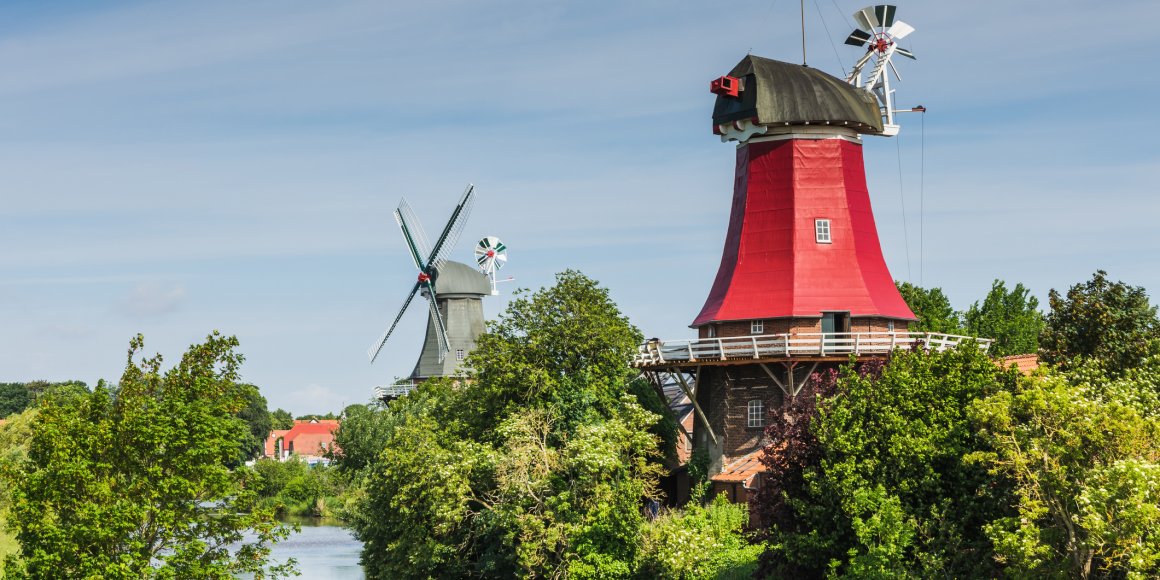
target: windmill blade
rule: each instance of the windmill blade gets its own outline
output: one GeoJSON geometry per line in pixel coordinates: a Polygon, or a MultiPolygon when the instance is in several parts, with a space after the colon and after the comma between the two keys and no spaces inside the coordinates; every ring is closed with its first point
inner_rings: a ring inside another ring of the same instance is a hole
{"type": "Polygon", "coordinates": [[[411,227],[406,218],[401,205],[394,213],[395,220],[399,226],[410,254],[418,270],[423,271],[424,267],[422,260],[421,248],[418,242],[418,237],[415,232],[411,227]]]}
{"type": "Polygon", "coordinates": [[[855,46],[862,46],[873,37],[871,34],[860,29],[856,29],[845,39],[845,44],[855,46]]]}
{"type": "Polygon", "coordinates": [[[914,54],[908,50],[904,49],[900,47],[895,47],[895,53],[913,60],[917,60],[914,54]]]}
{"type": "Polygon", "coordinates": [[[878,5],[874,7],[874,14],[880,26],[888,28],[894,24],[894,19],[896,11],[896,6],[892,5],[878,5]]]}
{"type": "Polygon", "coordinates": [[[395,218],[400,227],[417,266],[420,270],[424,269],[423,259],[430,255],[431,251],[430,243],[421,223],[405,198],[403,198],[395,212],[395,218]]]}
{"type": "Polygon", "coordinates": [[[371,362],[373,363],[404,314],[422,284],[417,282],[408,295],[395,319],[378,341],[368,350],[368,356],[371,362]]]}
{"type": "Polygon", "coordinates": [[[445,262],[462,232],[474,202],[474,186],[469,184],[438,239],[428,259],[428,268],[433,266],[436,270],[445,262]]]}
{"type": "Polygon", "coordinates": [[[898,40],[904,38],[916,30],[910,25],[902,21],[897,21],[888,29],[888,33],[893,39],[898,40]]]}
{"type": "Polygon", "coordinates": [[[439,347],[439,361],[442,362],[445,358],[450,349],[450,345],[447,335],[446,327],[437,304],[437,297],[433,286],[430,281],[422,282],[426,287],[428,292],[428,299],[430,312],[430,316],[433,321],[439,347]]]}
{"type": "Polygon", "coordinates": [[[873,7],[866,7],[857,11],[853,15],[853,17],[859,26],[860,29],[867,31],[872,31],[878,26],[878,22],[874,12],[873,7]]]}

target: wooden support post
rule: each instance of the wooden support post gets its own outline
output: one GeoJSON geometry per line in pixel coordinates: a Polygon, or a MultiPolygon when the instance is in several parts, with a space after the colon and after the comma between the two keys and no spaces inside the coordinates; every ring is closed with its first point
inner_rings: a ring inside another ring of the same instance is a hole
{"type": "MultiPolygon", "coordinates": [[[[663,388],[663,381],[661,377],[661,373],[656,371],[641,373],[651,384],[661,400],[666,402],[666,408],[669,409],[669,413],[679,425],[680,417],[678,417],[672,412],[672,408],[667,405],[668,401],[663,388]]],[[[683,426],[680,430],[686,434],[690,446],[695,445],[691,433],[685,432],[683,426]]]]}
{"type": "Polygon", "coordinates": [[[792,394],[781,380],[777,378],[773,372],[769,368],[765,363],[760,363],[760,366],[766,373],[783,392],[787,396],[792,396],[792,394]]]}
{"type": "Polygon", "coordinates": [[[804,376],[800,382],[793,385],[793,397],[796,398],[796,395],[799,394],[805,383],[814,372],[818,366],[818,362],[814,362],[807,373],[804,376]]]}
{"type": "Polygon", "coordinates": [[[708,432],[712,441],[715,446],[719,446],[718,440],[706,416],[698,402],[694,394],[689,387],[687,382],[684,377],[682,372],[677,368],[676,375],[680,385],[685,394],[689,397],[693,405],[697,415],[708,432]]]}
{"type": "Polygon", "coordinates": [[[794,376],[794,369],[797,363],[795,362],[790,363],[782,363],[785,365],[787,374],[786,383],[789,387],[791,389],[790,394],[791,399],[796,399],[796,392],[791,391],[795,383],[794,376]]]}

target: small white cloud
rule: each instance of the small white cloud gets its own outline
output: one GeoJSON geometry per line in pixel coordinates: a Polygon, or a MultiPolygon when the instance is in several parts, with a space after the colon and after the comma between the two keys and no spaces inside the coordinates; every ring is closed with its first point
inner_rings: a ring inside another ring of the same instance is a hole
{"type": "Polygon", "coordinates": [[[162,316],[179,310],[185,302],[186,292],[184,286],[178,283],[145,282],[136,286],[122,305],[121,311],[134,318],[150,318],[162,316]]]}

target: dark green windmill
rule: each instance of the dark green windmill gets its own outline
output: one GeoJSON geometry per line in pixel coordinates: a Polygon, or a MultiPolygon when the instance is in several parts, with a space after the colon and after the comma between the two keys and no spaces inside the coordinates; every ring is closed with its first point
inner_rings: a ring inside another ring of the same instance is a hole
{"type": "Polygon", "coordinates": [[[419,359],[406,385],[393,388],[394,396],[405,392],[417,382],[436,376],[456,376],[466,355],[474,347],[476,338],[485,330],[481,298],[493,292],[487,275],[466,264],[447,260],[458,240],[474,202],[474,185],[468,185],[435,243],[430,244],[417,218],[404,198],[394,214],[412,258],[418,270],[417,278],[394,321],[367,353],[373,363],[416,295],[421,293],[429,304],[427,331],[419,359]]]}

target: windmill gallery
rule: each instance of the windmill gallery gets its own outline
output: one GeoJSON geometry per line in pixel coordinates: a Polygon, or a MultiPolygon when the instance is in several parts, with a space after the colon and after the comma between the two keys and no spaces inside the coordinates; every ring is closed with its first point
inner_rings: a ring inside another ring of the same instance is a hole
{"type": "MultiPolygon", "coordinates": [[[[729,73],[711,81],[713,134],[737,146],[732,208],[719,267],[705,303],[691,323],[696,339],[647,340],[631,362],[665,398],[680,425],[684,459],[698,450],[708,453],[715,490],[743,503],[759,485],[765,415],[796,396],[811,376],[851,360],[884,360],[894,349],[912,349],[987,348],[989,339],[907,330],[916,319],[897,289],[883,257],[870,202],[862,152],[862,135],[892,137],[901,131],[895,116],[903,112],[925,112],[924,108],[896,110],[889,75],[897,75],[893,57],[916,58],[897,43],[915,30],[895,17],[895,6],[878,4],[855,12],[857,27],[845,41],[866,50],[844,80],[807,66],[747,55],[729,73]]],[[[485,329],[481,297],[495,291],[495,270],[506,261],[505,246],[495,238],[484,238],[475,251],[480,270],[448,259],[474,199],[474,187],[469,185],[434,245],[430,245],[405,199],[394,214],[419,275],[398,316],[369,353],[373,363],[416,293],[423,293],[431,307],[420,357],[410,377],[375,391],[384,401],[402,396],[428,377],[460,375],[462,359],[485,329]]],[[[683,504],[689,497],[688,477],[679,468],[663,483],[670,504],[683,504]]]]}

